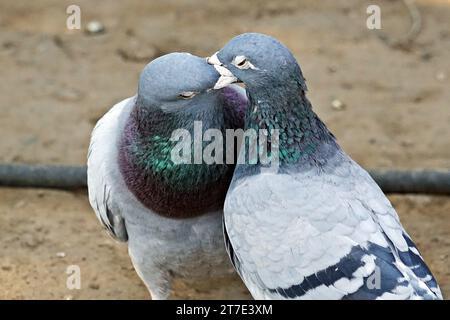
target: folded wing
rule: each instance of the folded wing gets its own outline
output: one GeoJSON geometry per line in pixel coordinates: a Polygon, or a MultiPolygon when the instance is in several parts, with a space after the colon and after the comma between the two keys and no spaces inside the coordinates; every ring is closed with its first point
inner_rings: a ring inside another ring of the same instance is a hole
{"type": "Polygon", "coordinates": [[[95,212],[97,217],[111,236],[120,241],[127,241],[128,237],[124,220],[121,213],[121,207],[114,195],[113,189],[121,178],[118,168],[117,160],[118,156],[118,146],[120,134],[124,120],[129,112],[124,112],[124,109],[131,106],[134,102],[134,98],[128,98],[117,104],[106,113],[97,123],[92,133],[91,138],[88,155],[88,182],[89,200],[91,205],[95,212]]]}
{"type": "Polygon", "coordinates": [[[228,193],[225,205],[225,230],[231,258],[242,278],[255,298],[262,299],[403,299],[421,298],[430,299],[442,298],[436,282],[411,240],[404,230],[393,207],[371,177],[353,161],[347,160],[334,168],[325,170],[314,169],[293,174],[262,173],[239,180],[228,193]]]}

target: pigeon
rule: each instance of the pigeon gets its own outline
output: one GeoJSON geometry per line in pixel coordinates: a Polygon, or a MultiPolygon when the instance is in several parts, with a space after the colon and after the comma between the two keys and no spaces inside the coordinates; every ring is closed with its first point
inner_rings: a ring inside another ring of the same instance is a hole
{"type": "MultiPolygon", "coordinates": [[[[175,276],[191,280],[235,274],[225,249],[222,232],[223,203],[234,169],[234,164],[211,164],[175,161],[172,152],[182,139],[173,140],[173,133],[180,129],[192,135],[196,122],[201,125],[200,135],[208,129],[222,130],[242,128],[247,102],[245,90],[236,85],[217,91],[212,89],[220,74],[202,58],[186,53],[171,53],[153,60],[141,72],[136,96],[128,98],[114,105],[97,123],[92,133],[88,156],[88,181],[89,201],[101,223],[113,237],[119,241],[128,243],[128,252],[136,271],[147,287],[153,300],[172,298],[171,283],[175,276]]],[[[191,149],[194,140],[185,140],[183,145],[191,149]]]]}
{"type": "MultiPolygon", "coordinates": [[[[255,33],[245,33],[234,38],[207,60],[221,75],[215,86],[217,90],[235,82],[244,82],[249,101],[245,121],[245,129],[266,130],[267,144],[272,162],[263,164],[259,158],[254,165],[249,161],[237,164],[224,206],[224,228],[227,250],[234,266],[252,295],[256,299],[443,299],[437,283],[412,240],[403,227],[394,208],[370,175],[346,154],[338,144],[335,137],[313,111],[312,106],[306,95],[307,87],[299,65],[290,50],[273,37],[255,33]]],[[[245,150],[242,145],[240,158],[245,150]]]]}

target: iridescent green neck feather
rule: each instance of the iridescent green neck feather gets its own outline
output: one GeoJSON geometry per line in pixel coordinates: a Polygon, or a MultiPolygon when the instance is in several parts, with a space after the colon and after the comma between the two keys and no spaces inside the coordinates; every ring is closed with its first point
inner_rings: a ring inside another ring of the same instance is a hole
{"type": "MultiPolygon", "coordinates": [[[[202,121],[202,128],[203,132],[209,128],[215,128],[224,132],[228,128],[235,128],[236,124],[226,119],[239,119],[238,113],[241,106],[230,106],[220,99],[216,105],[209,108],[202,108],[183,110],[171,113],[165,112],[160,109],[135,105],[126,124],[120,146],[119,163],[122,174],[129,189],[138,199],[144,205],[156,213],[166,216],[180,218],[191,217],[215,210],[221,210],[223,203],[233,172],[234,166],[223,164],[188,164],[180,164],[174,163],[171,153],[177,142],[170,140],[173,131],[177,129],[186,129],[194,137],[194,121],[202,121]]],[[[192,149],[194,142],[192,138],[192,149]]],[[[204,142],[203,147],[208,143],[204,142]]]]}
{"type": "Polygon", "coordinates": [[[245,122],[246,129],[251,128],[256,130],[263,129],[267,129],[268,133],[269,148],[272,140],[271,130],[278,129],[279,137],[279,163],[282,168],[291,166],[308,165],[314,162],[322,162],[327,154],[322,154],[324,148],[333,153],[337,147],[334,137],[328,130],[324,124],[313,111],[311,104],[306,97],[303,87],[294,82],[290,86],[285,84],[279,86],[267,87],[260,87],[258,90],[250,91],[250,100],[245,122]]]}

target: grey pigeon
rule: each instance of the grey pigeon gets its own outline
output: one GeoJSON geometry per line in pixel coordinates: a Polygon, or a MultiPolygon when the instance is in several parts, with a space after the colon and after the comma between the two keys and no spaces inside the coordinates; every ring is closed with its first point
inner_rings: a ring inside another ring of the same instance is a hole
{"type": "Polygon", "coordinates": [[[279,129],[278,139],[271,130],[267,137],[272,159],[278,147],[279,165],[262,164],[259,158],[255,166],[249,163],[238,164],[224,206],[224,228],[229,254],[235,267],[254,298],[261,299],[443,299],[438,284],[423,260],[417,248],[401,224],[395,209],[371,177],[341,149],[333,135],[313,111],[311,104],[305,95],[307,89],[300,67],[291,52],[276,39],[262,34],[248,33],[235,37],[217,53],[207,60],[222,74],[215,87],[219,89],[232,82],[241,81],[245,84],[249,101],[245,129],[279,129]]]}
{"type": "Polygon", "coordinates": [[[88,183],[90,203],[100,221],[115,239],[128,242],[129,254],[136,271],[148,288],[153,299],[165,299],[171,297],[171,281],[175,276],[194,280],[234,273],[225,250],[222,232],[222,210],[226,192],[232,177],[234,166],[225,164],[180,164],[173,161],[171,152],[178,141],[170,141],[174,130],[185,129],[192,135],[195,121],[201,121],[203,132],[211,127],[220,130],[241,128],[247,102],[244,90],[237,86],[218,91],[211,89],[220,75],[205,60],[187,53],[173,53],[155,59],[145,67],[140,76],[137,95],[117,104],[99,120],[92,133],[88,159],[88,183]]]}

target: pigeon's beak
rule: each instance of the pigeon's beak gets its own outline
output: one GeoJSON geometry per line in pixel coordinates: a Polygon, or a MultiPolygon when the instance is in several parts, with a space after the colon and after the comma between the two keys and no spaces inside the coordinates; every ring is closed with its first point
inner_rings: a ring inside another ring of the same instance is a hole
{"type": "Polygon", "coordinates": [[[213,56],[209,57],[206,59],[209,64],[214,66],[214,67],[219,74],[220,74],[220,78],[219,78],[214,86],[214,89],[217,90],[225,87],[230,84],[237,82],[238,82],[238,79],[226,68],[223,65],[220,61],[217,56],[217,51],[213,56]]]}

